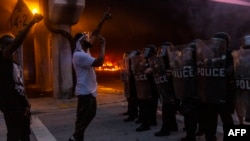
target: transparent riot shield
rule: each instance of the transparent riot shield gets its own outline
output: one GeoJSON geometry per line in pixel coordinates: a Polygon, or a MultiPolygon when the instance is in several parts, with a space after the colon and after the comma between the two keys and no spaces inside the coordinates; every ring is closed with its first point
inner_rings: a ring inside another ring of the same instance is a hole
{"type": "Polygon", "coordinates": [[[225,40],[217,39],[211,39],[213,40],[208,40],[201,42],[197,44],[196,59],[197,71],[196,75],[197,81],[197,93],[200,98],[204,102],[212,103],[225,102],[226,98],[227,81],[226,80],[226,65],[227,59],[226,44],[225,40]]]}
{"type": "MultiPolygon", "coordinates": [[[[236,50],[232,52],[232,55],[234,59],[234,65],[235,77],[236,81],[238,78],[239,80],[242,79],[249,79],[250,77],[250,61],[249,63],[250,57],[250,50],[248,49],[239,49],[241,50],[236,50]]],[[[248,84],[244,83],[243,82],[241,86],[240,83],[236,83],[236,87],[239,89],[244,90],[250,90],[250,87],[247,87],[247,85],[248,84]]]]}
{"type": "Polygon", "coordinates": [[[128,55],[124,55],[123,58],[121,66],[121,77],[123,84],[124,89],[124,93],[125,97],[126,97],[128,98],[130,94],[129,91],[130,87],[129,89],[129,79],[130,75],[129,70],[129,57],[128,55]]]}
{"type": "Polygon", "coordinates": [[[131,61],[132,65],[131,65],[134,77],[135,77],[135,81],[137,94],[138,99],[149,99],[151,98],[151,94],[152,90],[151,89],[150,80],[148,78],[147,74],[144,73],[144,72],[146,68],[146,61],[142,55],[138,56],[135,56],[131,58],[131,61]]]}
{"type": "Polygon", "coordinates": [[[231,52],[234,59],[234,68],[236,91],[237,95],[236,96],[236,107],[238,110],[238,112],[241,111],[241,113],[237,113],[245,117],[249,117],[250,115],[244,115],[248,112],[250,105],[250,71],[249,73],[250,67],[250,62],[249,64],[250,56],[250,50],[248,49],[242,49],[231,52]]]}
{"type": "Polygon", "coordinates": [[[168,48],[169,63],[172,70],[173,82],[174,89],[175,93],[177,99],[182,100],[188,98],[195,97],[196,95],[196,91],[195,74],[194,70],[195,66],[195,57],[194,59],[195,48],[191,47],[191,44],[185,44],[183,45],[177,46],[173,48],[168,48]]]}
{"type": "Polygon", "coordinates": [[[156,85],[158,93],[159,93],[160,98],[166,102],[172,102],[174,99],[175,98],[174,93],[171,76],[171,71],[168,69],[170,69],[166,63],[168,63],[167,56],[158,56],[156,57],[151,57],[149,60],[150,67],[152,68],[153,72],[154,81],[156,85]]]}

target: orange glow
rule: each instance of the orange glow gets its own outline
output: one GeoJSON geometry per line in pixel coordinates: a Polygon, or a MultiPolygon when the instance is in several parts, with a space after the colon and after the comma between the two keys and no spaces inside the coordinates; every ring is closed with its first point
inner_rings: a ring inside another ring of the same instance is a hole
{"type": "Polygon", "coordinates": [[[34,14],[38,13],[38,11],[35,7],[33,10],[32,8],[32,13],[34,14]]]}
{"type": "Polygon", "coordinates": [[[95,68],[96,71],[119,71],[121,68],[117,65],[116,64],[109,61],[105,62],[102,66],[95,68]]]}

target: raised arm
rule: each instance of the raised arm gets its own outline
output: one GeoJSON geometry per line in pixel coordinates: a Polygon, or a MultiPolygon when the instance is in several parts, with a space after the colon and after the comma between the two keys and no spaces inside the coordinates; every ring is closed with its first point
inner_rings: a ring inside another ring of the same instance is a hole
{"type": "Polygon", "coordinates": [[[35,14],[33,18],[29,24],[22,30],[19,33],[15,38],[11,44],[7,47],[4,49],[3,53],[4,57],[9,58],[7,57],[11,57],[14,52],[20,47],[28,33],[31,28],[35,23],[40,22],[43,18],[43,16],[39,14],[35,14]]]}
{"type": "Polygon", "coordinates": [[[105,57],[105,49],[106,41],[104,37],[102,37],[99,33],[97,36],[96,34],[98,41],[99,39],[100,46],[100,50],[99,55],[95,60],[92,65],[94,67],[98,67],[103,65],[105,57]]]}
{"type": "Polygon", "coordinates": [[[95,38],[99,33],[100,35],[100,32],[102,28],[105,21],[112,18],[112,14],[108,12],[105,12],[102,18],[96,27],[92,32],[90,36],[90,38],[92,41],[93,44],[95,38]]]}

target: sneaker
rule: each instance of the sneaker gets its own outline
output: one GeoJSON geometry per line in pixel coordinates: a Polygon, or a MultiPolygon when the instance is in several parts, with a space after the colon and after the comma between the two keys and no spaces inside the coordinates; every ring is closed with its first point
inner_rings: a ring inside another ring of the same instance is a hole
{"type": "Polygon", "coordinates": [[[73,137],[75,136],[71,136],[68,141],[75,141],[77,140],[73,137]]]}

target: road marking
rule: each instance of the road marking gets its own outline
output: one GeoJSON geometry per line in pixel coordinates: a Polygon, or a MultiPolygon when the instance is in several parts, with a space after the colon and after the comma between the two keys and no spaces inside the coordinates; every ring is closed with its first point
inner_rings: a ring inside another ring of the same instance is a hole
{"type": "Polygon", "coordinates": [[[37,116],[32,116],[32,121],[31,128],[37,140],[38,141],[57,141],[50,131],[49,131],[37,116]]]}

